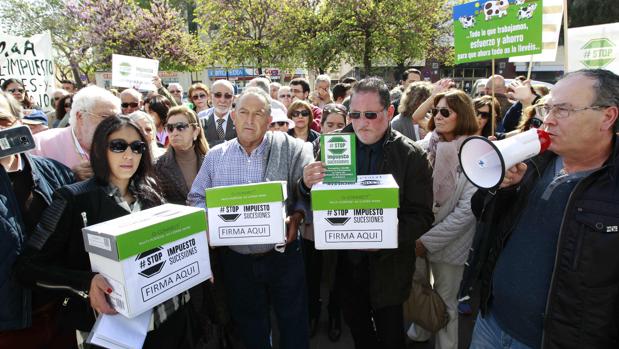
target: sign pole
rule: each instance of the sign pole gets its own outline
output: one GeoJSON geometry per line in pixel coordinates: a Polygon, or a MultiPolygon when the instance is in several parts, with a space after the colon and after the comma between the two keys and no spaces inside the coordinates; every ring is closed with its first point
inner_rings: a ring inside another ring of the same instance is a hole
{"type": "Polygon", "coordinates": [[[492,87],[491,92],[492,96],[491,113],[492,118],[491,119],[491,135],[495,135],[495,129],[496,125],[495,124],[496,114],[494,106],[495,92],[495,88],[494,83],[491,79],[494,77],[495,73],[495,60],[493,57],[491,65],[491,78],[488,82],[492,82],[492,87]]]}
{"type": "Polygon", "coordinates": [[[529,66],[528,64],[527,80],[530,80],[531,78],[532,67],[533,61],[533,55],[531,55],[530,57],[529,66]]]}
{"type": "Polygon", "coordinates": [[[568,69],[568,61],[569,57],[568,50],[568,17],[567,0],[563,0],[563,27],[564,49],[564,75],[567,73],[568,69]]]}

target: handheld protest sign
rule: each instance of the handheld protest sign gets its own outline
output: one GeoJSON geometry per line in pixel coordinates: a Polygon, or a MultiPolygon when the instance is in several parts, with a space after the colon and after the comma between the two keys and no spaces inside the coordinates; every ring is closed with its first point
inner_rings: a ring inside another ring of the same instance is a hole
{"type": "Polygon", "coordinates": [[[453,13],[454,27],[454,44],[456,59],[456,64],[540,53],[542,49],[542,0],[519,0],[512,2],[505,0],[493,0],[483,1],[471,2],[454,7],[453,13]]]}
{"type": "Polygon", "coordinates": [[[152,80],[154,76],[158,75],[159,61],[151,59],[113,54],[112,57],[112,86],[116,87],[133,88],[137,89],[146,88],[152,86],[152,80]]]}
{"type": "Polygon", "coordinates": [[[354,183],[357,181],[356,168],[356,154],[355,135],[352,133],[337,133],[335,134],[324,134],[320,136],[321,152],[321,160],[326,166],[326,174],[323,183],[354,183]]]}

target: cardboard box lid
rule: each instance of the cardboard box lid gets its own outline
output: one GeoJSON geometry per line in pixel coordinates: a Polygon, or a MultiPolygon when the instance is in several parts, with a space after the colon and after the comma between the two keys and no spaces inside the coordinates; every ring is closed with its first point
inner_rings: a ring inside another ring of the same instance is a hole
{"type": "Polygon", "coordinates": [[[313,210],[353,209],[386,208],[399,208],[399,187],[391,174],[385,175],[362,175],[358,176],[357,182],[348,184],[344,183],[319,183],[313,186],[311,191],[312,205],[313,210]]]}
{"type": "Polygon", "coordinates": [[[280,202],[286,201],[287,195],[287,181],[273,181],[271,182],[255,183],[231,186],[224,186],[207,188],[205,193],[206,199],[206,204],[207,208],[212,208],[226,206],[237,206],[253,204],[280,202]]]}
{"type": "Polygon", "coordinates": [[[119,261],[160,246],[206,230],[206,217],[204,209],[174,204],[166,204],[86,227],[82,229],[85,248],[87,252],[96,254],[119,261]]]}

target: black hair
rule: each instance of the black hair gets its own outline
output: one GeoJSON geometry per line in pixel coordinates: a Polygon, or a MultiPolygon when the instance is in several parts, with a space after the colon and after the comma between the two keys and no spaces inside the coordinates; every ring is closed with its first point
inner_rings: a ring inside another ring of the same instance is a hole
{"type": "Polygon", "coordinates": [[[169,110],[171,107],[171,103],[166,97],[159,95],[154,95],[146,100],[146,104],[148,105],[149,111],[155,112],[158,116],[162,125],[165,125],[167,121],[167,117],[169,110]]]}
{"type": "Polygon", "coordinates": [[[76,83],[74,81],[66,79],[60,81],[61,84],[70,84],[74,87],[76,87],[76,83]]]}
{"type": "Polygon", "coordinates": [[[345,83],[338,83],[332,88],[333,99],[336,100],[339,98],[346,98],[346,96],[347,92],[353,87],[349,84],[345,83]]]}
{"type": "Polygon", "coordinates": [[[67,113],[65,106],[66,101],[69,100],[72,105],[73,99],[73,94],[69,94],[64,96],[59,99],[57,106],[55,109],[56,113],[56,119],[59,121],[63,119],[67,113]]]}
{"type": "Polygon", "coordinates": [[[105,185],[109,184],[110,168],[108,157],[109,136],[113,133],[125,127],[132,128],[138,133],[141,141],[145,143],[147,149],[141,154],[140,162],[136,171],[131,178],[131,182],[135,192],[133,193],[138,199],[143,200],[148,204],[157,205],[162,203],[162,199],[158,192],[155,182],[151,177],[152,165],[152,161],[150,149],[150,142],[142,131],[139,125],[126,116],[118,115],[105,118],[97,127],[94,133],[90,153],[90,161],[96,181],[100,184],[105,185]]]}
{"type": "Polygon", "coordinates": [[[357,83],[357,79],[353,77],[345,77],[345,78],[341,80],[341,83],[349,84],[353,85],[357,83]]]}
{"type": "Polygon", "coordinates": [[[353,97],[356,93],[363,92],[374,92],[378,93],[380,98],[380,102],[383,108],[386,109],[391,105],[390,96],[390,92],[387,85],[381,78],[377,77],[370,77],[362,80],[357,83],[353,88],[353,97]]]}
{"type": "Polygon", "coordinates": [[[302,87],[303,93],[310,92],[310,85],[308,81],[306,79],[302,78],[296,78],[292,80],[291,80],[289,84],[290,86],[295,85],[301,85],[302,87]]]}

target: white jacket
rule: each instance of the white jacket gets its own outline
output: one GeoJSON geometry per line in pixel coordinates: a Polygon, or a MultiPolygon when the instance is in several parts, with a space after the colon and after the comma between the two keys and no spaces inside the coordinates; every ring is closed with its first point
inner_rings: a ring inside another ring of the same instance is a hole
{"type": "MultiPolygon", "coordinates": [[[[464,265],[468,257],[469,251],[474,235],[476,224],[476,219],[471,209],[471,198],[477,189],[466,177],[463,172],[459,169],[456,189],[453,196],[440,207],[434,206],[434,212],[435,220],[431,229],[419,238],[428,252],[428,257],[430,261],[450,264],[455,265],[464,265]]],[[[417,142],[422,146],[425,144],[424,140],[417,142]]]]}

